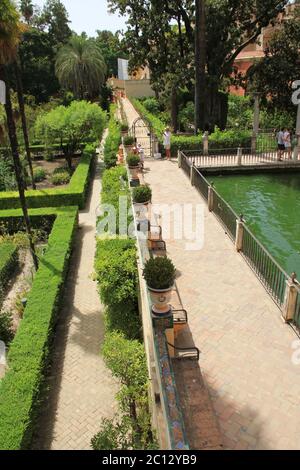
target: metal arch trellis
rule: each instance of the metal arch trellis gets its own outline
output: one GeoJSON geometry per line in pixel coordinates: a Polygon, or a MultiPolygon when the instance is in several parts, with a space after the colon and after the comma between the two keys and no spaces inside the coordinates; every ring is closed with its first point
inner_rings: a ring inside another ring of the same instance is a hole
{"type": "Polygon", "coordinates": [[[153,157],[153,144],[154,138],[153,129],[151,124],[148,120],[144,118],[139,117],[133,122],[131,130],[131,134],[134,138],[137,144],[141,144],[141,145],[144,150],[146,156],[153,157]]]}

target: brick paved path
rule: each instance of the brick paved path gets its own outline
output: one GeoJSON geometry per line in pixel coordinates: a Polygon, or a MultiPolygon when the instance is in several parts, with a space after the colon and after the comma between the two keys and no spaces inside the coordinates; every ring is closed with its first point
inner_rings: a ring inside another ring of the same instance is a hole
{"type": "Polygon", "coordinates": [[[101,417],[112,417],[116,410],[116,405],[114,397],[119,388],[104,363],[100,355],[100,349],[104,332],[103,311],[97,291],[96,283],[92,281],[95,247],[96,208],[100,202],[100,173],[98,164],[96,177],[93,183],[91,196],[87,209],[81,212],[79,218],[79,227],[65,292],[64,308],[61,312],[54,345],[53,364],[47,383],[50,389],[45,404],[33,445],[33,449],[74,450],[85,450],[90,448],[90,440],[99,430],[101,417]]]}
{"type": "MultiPolygon", "coordinates": [[[[205,206],[205,243],[203,249],[196,251],[185,251],[185,241],[175,240],[167,240],[168,252],[180,273],[177,283],[183,304],[189,313],[189,322],[195,344],[201,351],[200,366],[210,392],[227,448],[232,449],[300,449],[300,366],[292,364],[292,344],[297,338],[291,328],[282,323],[279,311],[241,256],[236,253],[232,243],[213,214],[209,213],[205,206]]],[[[147,160],[145,179],[151,186],[153,191],[153,202],[166,204],[203,202],[198,192],[192,188],[188,179],[178,167],[176,162],[157,161],[147,160]]],[[[126,99],[125,106],[129,122],[136,118],[136,112],[126,99]]]]}

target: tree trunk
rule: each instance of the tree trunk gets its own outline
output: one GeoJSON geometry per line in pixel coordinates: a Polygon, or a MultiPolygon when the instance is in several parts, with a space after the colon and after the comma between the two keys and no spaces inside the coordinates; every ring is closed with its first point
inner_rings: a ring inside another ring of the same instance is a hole
{"type": "Polygon", "coordinates": [[[206,27],[205,4],[205,0],[195,0],[196,12],[195,39],[195,134],[197,134],[199,130],[205,130],[206,124],[206,111],[205,107],[206,89],[206,27]]]}
{"type": "Polygon", "coordinates": [[[16,179],[18,188],[21,206],[23,213],[24,221],[29,240],[30,248],[33,259],[34,264],[36,271],[38,268],[38,259],[36,255],[35,248],[33,243],[33,239],[30,221],[28,213],[27,205],[25,195],[24,186],[25,188],[24,182],[21,163],[19,158],[18,143],[17,139],[15,123],[13,117],[12,105],[11,101],[9,84],[8,83],[4,66],[0,65],[0,77],[6,84],[6,101],[5,108],[7,119],[7,123],[9,138],[11,146],[16,179]]]}
{"type": "Polygon", "coordinates": [[[176,133],[177,133],[178,129],[178,108],[177,91],[175,87],[172,87],[171,98],[171,116],[173,132],[176,133]]]}
{"type": "Polygon", "coordinates": [[[14,68],[16,80],[18,100],[21,117],[22,123],[22,127],[24,138],[25,147],[27,160],[31,179],[32,186],[35,191],[36,187],[34,180],[32,161],[31,156],[29,140],[28,133],[26,118],[24,100],[22,80],[21,78],[19,66],[16,60],[14,64],[14,68]]]}

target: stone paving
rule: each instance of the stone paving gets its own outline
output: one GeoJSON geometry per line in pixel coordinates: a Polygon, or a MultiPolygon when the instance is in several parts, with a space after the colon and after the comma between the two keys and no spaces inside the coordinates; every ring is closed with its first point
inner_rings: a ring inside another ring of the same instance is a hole
{"type": "Polygon", "coordinates": [[[48,450],[87,450],[91,448],[90,443],[91,439],[99,430],[102,418],[111,417],[115,414],[117,407],[114,397],[119,387],[106,367],[100,354],[100,349],[104,333],[103,307],[100,302],[96,284],[92,279],[96,243],[95,239],[96,217],[96,210],[100,200],[100,169],[98,164],[96,176],[93,183],[90,199],[87,209],[81,212],[79,216],[79,227],[65,292],[64,307],[60,314],[54,345],[53,362],[47,381],[49,389],[39,421],[33,444],[33,449],[48,450]]]}
{"type": "MultiPolygon", "coordinates": [[[[186,251],[186,240],[167,239],[168,254],[173,260],[179,272],[177,283],[182,302],[189,314],[189,324],[195,345],[201,350],[200,363],[202,373],[209,390],[222,432],[225,447],[229,449],[258,450],[300,449],[300,366],[293,363],[292,358],[297,337],[290,327],[283,323],[278,309],[244,260],[235,250],[233,244],[213,214],[209,213],[205,205],[204,210],[205,239],[203,248],[197,251],[186,251]]],[[[154,204],[167,204],[204,203],[199,194],[175,162],[147,160],[145,164],[145,179],[152,187],[154,204]]],[[[129,123],[138,116],[129,101],[125,99],[124,103],[129,123]]]]}

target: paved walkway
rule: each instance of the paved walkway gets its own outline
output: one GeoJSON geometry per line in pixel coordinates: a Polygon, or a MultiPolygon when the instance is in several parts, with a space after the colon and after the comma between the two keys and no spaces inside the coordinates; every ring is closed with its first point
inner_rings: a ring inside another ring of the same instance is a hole
{"type": "Polygon", "coordinates": [[[100,302],[96,284],[92,279],[96,242],[95,243],[96,209],[100,202],[100,173],[98,164],[97,172],[92,188],[89,204],[85,211],[80,212],[79,219],[79,227],[65,292],[64,307],[60,314],[60,318],[56,333],[52,367],[47,382],[49,389],[33,445],[33,449],[70,450],[89,450],[91,439],[99,430],[102,417],[113,417],[117,408],[114,397],[119,388],[104,363],[100,354],[100,348],[103,340],[104,330],[103,308],[100,302]]]}
{"type": "MultiPolygon", "coordinates": [[[[209,213],[205,206],[205,241],[203,249],[196,251],[185,251],[186,240],[167,240],[168,254],[173,260],[180,274],[177,283],[182,302],[189,314],[189,324],[195,344],[201,351],[200,364],[202,373],[208,386],[223,435],[225,446],[230,449],[300,449],[300,366],[293,365],[292,356],[294,352],[292,345],[297,338],[293,331],[282,322],[279,311],[258,280],[240,255],[235,252],[234,246],[213,214],[209,213]]],[[[152,187],[154,204],[160,203],[167,204],[203,203],[201,197],[175,162],[147,160],[145,164],[145,179],[152,187]]],[[[129,122],[133,121],[137,115],[130,103],[126,99],[125,106],[129,122]]]]}

